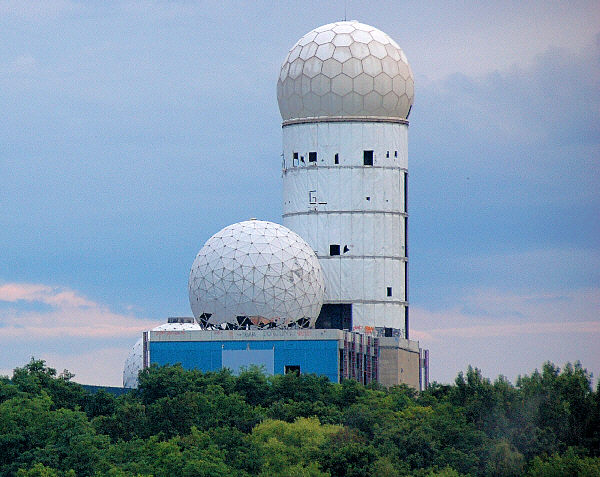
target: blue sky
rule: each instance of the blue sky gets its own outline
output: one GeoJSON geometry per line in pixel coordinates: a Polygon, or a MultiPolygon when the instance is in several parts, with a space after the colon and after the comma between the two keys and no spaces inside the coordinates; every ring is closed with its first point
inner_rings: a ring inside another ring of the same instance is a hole
{"type": "MultiPolygon", "coordinates": [[[[0,373],[8,374],[35,354],[59,369],[69,368],[80,382],[119,385],[123,361],[140,332],[174,315],[190,315],[186,279],[193,259],[207,238],[227,224],[253,217],[281,222],[281,132],[275,90],[280,65],[291,46],[309,29],[344,18],[344,2],[77,2],[57,1],[0,1],[0,344],[0,373]]],[[[431,349],[431,376],[445,383],[471,363],[491,377],[503,372],[512,380],[551,359],[558,365],[578,359],[597,376],[600,369],[600,10],[594,2],[470,2],[459,6],[441,2],[346,2],[347,17],[379,27],[402,45],[415,75],[416,97],[409,130],[410,291],[412,336],[431,349]]]]}

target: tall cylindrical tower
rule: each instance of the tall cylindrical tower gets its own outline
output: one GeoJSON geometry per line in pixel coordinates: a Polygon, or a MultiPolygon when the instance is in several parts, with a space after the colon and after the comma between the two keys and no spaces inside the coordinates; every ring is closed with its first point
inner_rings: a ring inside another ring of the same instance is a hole
{"type": "Polygon", "coordinates": [[[325,302],[318,323],[325,327],[347,328],[383,335],[408,337],[407,190],[407,119],[413,102],[414,84],[412,73],[402,50],[389,36],[373,27],[354,21],[345,21],[325,25],[306,34],[291,49],[282,66],[277,88],[279,106],[283,121],[283,223],[306,240],[317,253],[325,276],[325,302]]]}

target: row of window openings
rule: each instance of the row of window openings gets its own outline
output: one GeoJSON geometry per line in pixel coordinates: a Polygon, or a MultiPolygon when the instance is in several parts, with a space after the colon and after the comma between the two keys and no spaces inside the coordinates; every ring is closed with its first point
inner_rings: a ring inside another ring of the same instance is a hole
{"type": "MultiPolygon", "coordinates": [[[[374,150],[363,150],[363,164],[369,166],[373,166],[374,156],[374,150]]],[[[293,154],[293,167],[297,167],[300,162],[305,164],[304,156],[299,156],[299,153],[295,152],[293,154]]],[[[313,151],[308,153],[308,163],[317,163],[317,152],[313,151]]],[[[339,164],[339,155],[337,152],[334,156],[334,164],[339,164]]],[[[390,158],[390,151],[386,151],[386,158],[390,158]]],[[[398,151],[394,151],[394,157],[398,158],[398,151]]]]}

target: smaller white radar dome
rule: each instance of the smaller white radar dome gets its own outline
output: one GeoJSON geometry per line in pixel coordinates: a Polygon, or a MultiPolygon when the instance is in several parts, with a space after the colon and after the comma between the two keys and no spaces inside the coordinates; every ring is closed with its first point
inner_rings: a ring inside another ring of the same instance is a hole
{"type": "Polygon", "coordinates": [[[228,226],[210,238],[201,249],[192,266],[189,278],[189,295],[192,311],[200,325],[237,328],[252,327],[299,326],[303,327],[314,326],[323,302],[324,282],[321,267],[314,251],[301,237],[282,225],[260,220],[250,220],[228,226]]]}
{"type": "Polygon", "coordinates": [[[359,118],[370,117],[404,120],[408,118],[414,97],[414,78],[405,54],[395,41],[386,34],[371,26],[354,21],[343,21],[322,26],[304,35],[292,48],[283,62],[277,86],[277,95],[281,115],[284,121],[309,118],[359,118]]]}
{"type": "MultiPolygon", "coordinates": [[[[141,338],[136,341],[124,364],[123,377],[123,388],[138,388],[138,376],[143,367],[143,342],[141,338]]],[[[167,322],[152,329],[152,331],[181,331],[202,329],[196,322],[171,322],[172,318],[167,322]]]]}

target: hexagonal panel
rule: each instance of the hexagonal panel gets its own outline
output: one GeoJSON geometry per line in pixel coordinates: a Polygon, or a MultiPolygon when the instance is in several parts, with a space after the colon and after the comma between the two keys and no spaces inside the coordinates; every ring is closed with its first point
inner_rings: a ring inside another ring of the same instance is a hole
{"type": "Polygon", "coordinates": [[[411,76],[406,82],[406,93],[409,98],[412,99],[414,95],[414,81],[411,76]]]}
{"type": "Polygon", "coordinates": [[[299,91],[300,95],[303,96],[307,94],[311,91],[311,78],[305,75],[302,75],[302,76],[295,80],[296,84],[296,91],[299,91]],[[298,87],[299,84],[299,89],[298,87]]]}
{"type": "Polygon", "coordinates": [[[382,106],[382,96],[375,91],[371,91],[371,92],[364,96],[364,109],[368,111],[378,111],[382,106]]]}
{"type": "Polygon", "coordinates": [[[303,60],[298,58],[299,59],[294,60],[290,65],[289,76],[291,79],[295,79],[299,77],[302,73],[304,62],[303,60]]]}
{"type": "Polygon", "coordinates": [[[316,55],[318,58],[324,61],[332,57],[335,49],[334,45],[331,43],[328,43],[321,45],[317,48],[316,55]]]}
{"type": "Polygon", "coordinates": [[[280,80],[283,81],[284,81],[289,72],[289,63],[286,62],[282,67],[280,73],[280,80]]]}
{"type": "Polygon", "coordinates": [[[352,78],[344,74],[341,74],[332,79],[331,85],[331,89],[333,93],[343,96],[347,94],[351,91],[353,86],[352,82],[352,78]]]}
{"type": "Polygon", "coordinates": [[[304,64],[303,70],[303,74],[310,78],[314,77],[321,72],[321,68],[323,63],[318,57],[314,56],[306,60],[304,64]]]}
{"type": "Polygon", "coordinates": [[[340,22],[333,27],[333,31],[336,33],[350,33],[354,31],[355,29],[354,25],[350,22],[340,22]]]}
{"type": "Polygon", "coordinates": [[[312,31],[303,36],[298,42],[297,45],[302,46],[304,46],[314,40],[318,33],[314,31],[312,31]]]}
{"type": "Polygon", "coordinates": [[[382,72],[382,64],[381,60],[370,55],[362,60],[363,70],[366,73],[374,77],[382,72]]]}
{"type": "Polygon", "coordinates": [[[390,111],[394,111],[397,105],[399,100],[398,96],[395,93],[391,92],[383,96],[383,106],[386,110],[390,111]]]}
{"type": "Polygon", "coordinates": [[[287,98],[291,97],[292,94],[294,94],[294,80],[289,79],[283,83],[283,89],[282,87],[284,97],[287,98]]]}
{"type": "Polygon", "coordinates": [[[354,41],[366,44],[367,44],[374,39],[373,38],[370,33],[360,30],[356,30],[351,33],[351,35],[354,40],[354,41]]]}
{"type": "Polygon", "coordinates": [[[405,79],[409,78],[410,76],[408,65],[404,63],[400,62],[397,63],[398,67],[398,74],[404,78],[405,79]]]}
{"type": "Polygon", "coordinates": [[[393,90],[398,96],[402,96],[406,91],[406,81],[400,76],[396,76],[392,79],[393,85],[393,90]]]}
{"type": "Polygon", "coordinates": [[[303,105],[305,110],[309,111],[312,115],[316,115],[320,108],[320,97],[313,92],[309,92],[303,96],[303,105]]]}
{"type": "Polygon", "coordinates": [[[300,53],[300,58],[304,60],[306,60],[311,57],[315,55],[318,46],[315,42],[311,42],[306,45],[302,47],[302,49],[300,53]]]}
{"type": "Polygon", "coordinates": [[[362,71],[362,65],[360,60],[356,58],[351,58],[343,63],[342,68],[342,72],[348,76],[353,78],[359,75],[362,71]]]}
{"type": "Polygon", "coordinates": [[[351,92],[343,97],[343,109],[344,113],[352,115],[358,115],[362,111],[363,107],[363,96],[355,92],[351,92]]]}
{"type": "Polygon", "coordinates": [[[354,77],[353,84],[353,91],[357,92],[358,94],[365,95],[373,90],[373,77],[368,75],[364,73],[362,73],[355,78],[354,77]]]}
{"type": "Polygon", "coordinates": [[[375,40],[384,45],[391,43],[391,42],[390,38],[386,34],[379,30],[375,29],[371,34],[374,40],[375,40]]]}
{"type": "Polygon", "coordinates": [[[323,44],[331,42],[335,35],[334,31],[329,30],[318,33],[314,39],[315,43],[319,45],[323,45],[323,44]]]}
{"type": "Polygon", "coordinates": [[[336,47],[338,46],[342,47],[343,46],[347,46],[351,45],[353,41],[351,36],[348,34],[336,34],[336,35],[332,41],[332,42],[336,47]]]}
{"type": "Polygon", "coordinates": [[[316,94],[321,96],[331,91],[331,79],[321,73],[312,79],[311,84],[311,90],[316,94]]]}
{"type": "Polygon", "coordinates": [[[333,56],[333,58],[341,62],[342,63],[353,57],[349,47],[336,47],[333,56]]]}
{"type": "Polygon", "coordinates": [[[392,77],[396,76],[398,73],[398,66],[397,61],[393,60],[389,55],[384,58],[383,58],[382,62],[383,72],[392,77]]]}
{"type": "Polygon", "coordinates": [[[287,61],[291,63],[296,59],[298,58],[302,49],[302,46],[298,45],[296,45],[290,52],[287,61]]]}
{"type": "Polygon", "coordinates": [[[362,59],[369,55],[370,53],[369,49],[367,45],[363,43],[354,42],[351,46],[350,44],[350,50],[354,58],[362,59]]]}
{"type": "Polygon", "coordinates": [[[379,59],[383,59],[387,55],[387,51],[384,45],[377,41],[373,41],[368,44],[368,46],[371,54],[377,58],[379,59]]]}
{"type": "Polygon", "coordinates": [[[331,58],[332,59],[325,60],[322,67],[322,74],[326,75],[327,77],[332,78],[338,75],[342,72],[342,63],[341,63],[335,59],[331,58]]]}
{"type": "Polygon", "coordinates": [[[375,77],[374,84],[374,89],[383,96],[384,95],[392,91],[392,79],[386,73],[381,73],[375,77]]]}
{"type": "Polygon", "coordinates": [[[388,45],[385,45],[386,51],[390,57],[396,61],[401,61],[401,56],[398,50],[390,44],[386,44],[388,45]]]}

